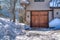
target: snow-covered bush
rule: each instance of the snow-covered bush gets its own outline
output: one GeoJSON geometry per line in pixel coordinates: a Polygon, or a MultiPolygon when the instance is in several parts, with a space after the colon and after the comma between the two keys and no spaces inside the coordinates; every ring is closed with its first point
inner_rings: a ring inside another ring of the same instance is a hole
{"type": "Polygon", "coordinates": [[[50,22],[49,23],[49,27],[55,27],[55,29],[60,29],[60,19],[58,18],[56,18],[50,22]]]}
{"type": "Polygon", "coordinates": [[[3,39],[1,40],[5,39],[5,37],[9,38],[9,36],[11,40],[12,40],[18,35],[25,34],[25,28],[27,25],[23,23],[15,23],[8,20],[4,18],[0,18],[0,40],[3,39]]]}

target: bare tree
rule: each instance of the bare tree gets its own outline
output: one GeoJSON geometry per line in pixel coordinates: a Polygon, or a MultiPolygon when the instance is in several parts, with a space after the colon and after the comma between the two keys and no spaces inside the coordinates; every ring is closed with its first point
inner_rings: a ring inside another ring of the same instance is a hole
{"type": "Polygon", "coordinates": [[[13,0],[12,12],[13,16],[13,22],[15,22],[15,8],[17,0],[13,0]]]}
{"type": "Polygon", "coordinates": [[[12,18],[10,18],[14,21],[12,22],[15,22],[15,9],[17,1],[18,0],[5,0],[5,4],[7,5],[5,5],[6,9],[10,12],[11,15],[12,13],[12,18]]]}

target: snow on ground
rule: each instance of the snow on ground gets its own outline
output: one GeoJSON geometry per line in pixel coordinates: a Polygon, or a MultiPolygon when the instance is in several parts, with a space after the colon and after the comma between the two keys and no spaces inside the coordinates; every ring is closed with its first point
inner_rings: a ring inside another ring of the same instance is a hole
{"type": "Polygon", "coordinates": [[[16,23],[12,22],[8,19],[4,18],[0,18],[0,40],[60,40],[60,30],[50,30],[46,31],[48,30],[44,31],[39,31],[35,30],[35,31],[32,30],[28,31],[27,29],[27,31],[23,29],[28,28],[29,28],[28,25],[23,24],[25,23],[16,23]],[[27,26],[27,27],[26,28],[26,26],[27,26]]]}
{"type": "MultiPolygon", "coordinates": [[[[4,40],[4,37],[11,37],[11,40],[15,39],[16,36],[19,35],[25,34],[25,28],[26,24],[22,23],[17,23],[11,22],[9,19],[5,18],[1,18],[0,16],[0,40],[4,40]]],[[[6,40],[8,40],[7,38],[6,40]]]]}
{"type": "Polygon", "coordinates": [[[58,18],[56,18],[49,23],[49,27],[53,27],[58,28],[60,29],[60,19],[58,18]]]}
{"type": "Polygon", "coordinates": [[[60,40],[60,30],[56,30],[58,31],[26,31],[26,34],[24,35],[20,35],[16,36],[16,40],[60,40]]]}

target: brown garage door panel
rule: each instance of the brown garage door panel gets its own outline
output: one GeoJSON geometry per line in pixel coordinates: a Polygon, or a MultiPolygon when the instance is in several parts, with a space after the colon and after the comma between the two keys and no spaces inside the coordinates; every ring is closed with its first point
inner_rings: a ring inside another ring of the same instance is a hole
{"type": "Polygon", "coordinates": [[[32,12],[32,25],[30,26],[35,27],[39,27],[44,28],[42,27],[47,28],[48,26],[48,12],[47,11],[43,11],[42,13],[42,11],[38,12],[34,11],[36,12],[32,12]]]}
{"type": "Polygon", "coordinates": [[[32,26],[37,27],[39,26],[39,21],[38,16],[32,16],[32,26]]]}

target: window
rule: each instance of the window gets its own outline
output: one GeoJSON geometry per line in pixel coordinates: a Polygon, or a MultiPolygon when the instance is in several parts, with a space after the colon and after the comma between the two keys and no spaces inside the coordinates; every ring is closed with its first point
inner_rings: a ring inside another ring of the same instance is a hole
{"type": "Polygon", "coordinates": [[[44,0],[34,0],[34,2],[44,2],[44,0]]]}

